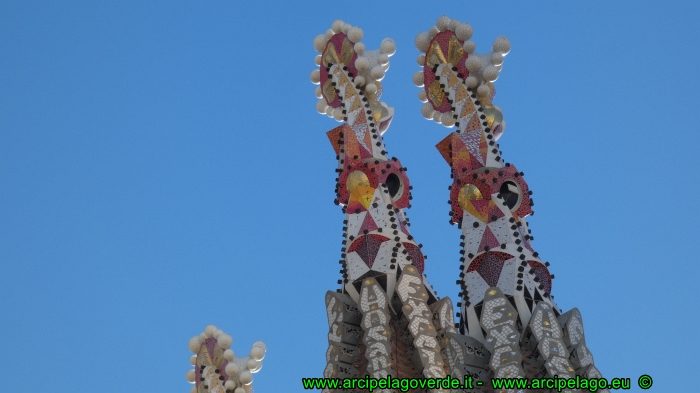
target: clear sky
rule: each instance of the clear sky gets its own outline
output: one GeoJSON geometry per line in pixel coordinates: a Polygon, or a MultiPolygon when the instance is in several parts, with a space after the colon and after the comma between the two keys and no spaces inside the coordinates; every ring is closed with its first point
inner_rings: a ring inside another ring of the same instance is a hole
{"type": "Polygon", "coordinates": [[[697,379],[699,274],[697,249],[700,139],[698,135],[700,6],[697,1],[452,1],[310,2],[176,1],[40,2],[0,1],[0,382],[0,392],[38,391],[44,387],[53,392],[189,392],[187,340],[212,322],[234,337],[233,350],[246,353],[256,339],[266,341],[269,350],[254,384],[258,393],[301,391],[300,377],[322,376],[327,345],[324,293],[337,288],[343,215],[334,202],[335,155],[324,133],[339,123],[317,113],[309,75],[314,67],[312,40],[338,18],[364,29],[366,47],[376,49],[383,38],[392,36],[398,48],[385,79],[383,100],[396,109],[395,120],[384,138],[390,154],[402,159],[414,186],[411,230],[429,256],[426,273],[438,293],[456,300],[460,232],[448,223],[449,168],[433,146],[451,131],[423,119],[411,75],[418,70],[414,38],[443,14],[473,24],[477,52],[486,52],[497,35],[508,35],[513,46],[497,83],[496,101],[509,125],[500,141],[504,158],[522,170],[534,194],[536,216],[529,218],[535,247],[555,275],[552,291],[561,309],[579,308],[583,316],[588,344],[604,377],[637,377],[650,373],[657,393],[693,389],[697,379]]]}

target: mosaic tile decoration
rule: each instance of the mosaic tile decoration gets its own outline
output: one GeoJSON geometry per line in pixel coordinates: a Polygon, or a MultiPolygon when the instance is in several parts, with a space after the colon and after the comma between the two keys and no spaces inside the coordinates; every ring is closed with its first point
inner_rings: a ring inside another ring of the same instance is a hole
{"type": "MultiPolygon", "coordinates": [[[[413,83],[422,89],[418,95],[423,105],[420,111],[424,117],[454,130],[435,146],[450,167],[453,182],[450,186],[450,223],[462,229],[458,285],[461,289],[457,324],[460,333],[486,345],[494,351],[488,368],[497,375],[538,376],[601,375],[592,364],[592,356],[585,343],[580,315],[577,310],[564,314],[556,306],[551,295],[553,275],[549,272],[549,263],[542,261],[532,246],[532,237],[526,221],[527,216],[534,214],[531,193],[522,173],[514,165],[505,162],[497,142],[506,130],[501,109],[493,104],[495,89],[493,84],[499,76],[505,55],[511,50],[508,38],[500,37],[494,41],[491,51],[482,54],[474,52],[475,44],[470,39],[474,30],[470,25],[442,16],[429,31],[418,35],[414,43],[421,53],[416,61],[423,69],[413,74],[413,83]],[[503,337],[504,327],[496,332],[492,323],[494,304],[498,303],[500,318],[507,313],[511,341],[506,345],[503,337]],[[540,334],[542,319],[552,331],[544,338],[540,334]],[[571,339],[567,342],[552,337],[561,335],[567,328],[571,339]],[[563,331],[555,320],[565,315],[566,324],[563,331]],[[516,326],[524,326],[527,331],[518,331],[516,326]],[[492,340],[506,346],[493,346],[492,340]]],[[[451,356],[461,357],[462,350],[456,343],[451,356]]]]}
{"type": "Polygon", "coordinates": [[[410,231],[410,224],[404,210],[410,207],[412,187],[406,169],[398,158],[389,156],[384,143],[384,136],[393,118],[393,109],[379,100],[383,91],[381,82],[388,67],[388,58],[396,51],[393,41],[385,38],[378,51],[367,50],[361,41],[363,34],[359,28],[336,21],[327,33],[315,38],[314,47],[320,53],[315,60],[320,69],[312,71],[311,79],[316,85],[317,111],[344,123],[326,133],[338,161],[334,203],[340,206],[345,215],[340,263],[342,276],[336,293],[327,295],[327,311],[329,319],[329,345],[325,375],[368,375],[443,376],[448,374],[444,338],[448,332],[456,333],[450,299],[439,299],[424,275],[426,257],[410,231]],[[354,327],[360,340],[356,342],[339,342],[339,316],[336,295],[343,297],[344,304],[353,301],[362,316],[362,323],[354,327]],[[399,296],[397,285],[408,281],[420,292],[420,301],[401,286],[405,299],[399,296]],[[351,354],[363,353],[361,357],[341,356],[340,344],[355,346],[345,350],[351,354]],[[431,335],[417,335],[417,326],[431,326],[431,335]],[[415,312],[407,312],[406,305],[420,308],[425,315],[419,318],[415,312]],[[419,356],[412,356],[408,349],[419,351],[419,356]],[[436,306],[435,319],[430,308],[436,306]],[[436,330],[434,322],[441,328],[436,330]]]}

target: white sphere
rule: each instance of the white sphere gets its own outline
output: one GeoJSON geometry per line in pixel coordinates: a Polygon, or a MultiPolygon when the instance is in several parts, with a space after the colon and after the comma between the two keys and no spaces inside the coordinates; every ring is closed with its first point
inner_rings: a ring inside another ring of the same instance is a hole
{"type": "Polygon", "coordinates": [[[347,35],[350,30],[353,26],[347,23],[346,23],[342,26],[341,30],[343,33],[347,35]]]}
{"type": "Polygon", "coordinates": [[[323,34],[319,34],[321,35],[316,36],[313,42],[314,49],[318,52],[323,52],[327,43],[327,39],[325,35],[323,34]]]}
{"type": "Polygon", "coordinates": [[[441,124],[442,113],[435,111],[432,118],[433,118],[433,121],[438,122],[436,123],[441,124]]]}
{"type": "Polygon", "coordinates": [[[449,24],[448,29],[449,30],[455,32],[456,32],[457,27],[462,23],[460,21],[456,19],[452,19],[449,24]]]}
{"type": "Polygon", "coordinates": [[[482,97],[485,97],[489,95],[490,93],[490,89],[487,85],[483,84],[479,86],[477,90],[477,94],[482,97]]]}
{"type": "Polygon", "coordinates": [[[234,351],[229,348],[224,351],[224,358],[230,361],[234,360],[233,359],[235,354],[234,351]]]}
{"type": "Polygon", "coordinates": [[[378,63],[381,65],[385,65],[389,63],[389,56],[386,54],[380,54],[377,58],[378,63]]]}
{"type": "Polygon", "coordinates": [[[217,329],[218,328],[214,325],[209,325],[205,328],[204,333],[208,338],[213,336],[214,333],[217,329]]]}
{"type": "Polygon", "coordinates": [[[477,72],[481,69],[482,65],[481,60],[479,57],[475,56],[469,56],[465,62],[465,65],[467,69],[471,72],[477,72]]]}
{"type": "Polygon", "coordinates": [[[249,359],[246,364],[247,369],[252,370],[254,370],[255,369],[257,365],[255,360],[251,359],[249,359]]]}
{"type": "Polygon", "coordinates": [[[365,57],[361,57],[361,56],[356,58],[355,63],[355,68],[360,72],[364,71],[368,69],[370,64],[368,59],[365,57]]]}
{"type": "Polygon", "coordinates": [[[482,73],[483,78],[487,81],[489,82],[493,82],[497,80],[499,75],[499,71],[498,70],[495,66],[491,65],[490,65],[486,67],[485,67],[482,73]]]}
{"type": "Polygon", "coordinates": [[[195,370],[188,370],[186,374],[186,380],[190,383],[194,383],[195,381],[195,370]]]}
{"type": "Polygon", "coordinates": [[[466,78],[465,82],[468,87],[470,88],[474,88],[478,86],[479,82],[479,81],[475,76],[471,76],[470,74],[470,76],[466,78]]]}
{"type": "Polygon", "coordinates": [[[197,357],[198,356],[194,355],[192,356],[191,356],[190,360],[190,364],[192,365],[196,365],[196,361],[197,357]]]}
{"type": "Polygon", "coordinates": [[[372,68],[370,72],[370,76],[374,79],[380,81],[384,78],[385,74],[385,73],[384,69],[380,66],[376,66],[372,68]]]}
{"type": "Polygon", "coordinates": [[[365,49],[365,44],[360,42],[354,44],[354,51],[356,52],[358,56],[360,56],[364,53],[365,49]]]}
{"type": "Polygon", "coordinates": [[[476,48],[476,44],[473,41],[469,40],[470,41],[465,41],[463,45],[463,49],[468,53],[470,54],[474,52],[476,48]]]}
{"type": "Polygon", "coordinates": [[[197,388],[196,386],[192,386],[190,390],[190,393],[197,393],[197,388]]]}
{"type": "Polygon", "coordinates": [[[337,20],[332,23],[332,27],[331,28],[334,33],[337,33],[341,31],[343,25],[345,24],[344,21],[340,20],[337,20]]]}
{"type": "Polygon", "coordinates": [[[465,41],[470,39],[472,37],[473,33],[473,29],[471,25],[467,23],[460,23],[455,30],[456,36],[457,34],[458,39],[465,41]]]}
{"type": "Polygon", "coordinates": [[[262,348],[258,347],[254,347],[250,350],[249,354],[250,358],[256,361],[262,360],[265,356],[265,352],[262,348]]]}
{"type": "Polygon", "coordinates": [[[449,17],[445,16],[442,16],[438,18],[436,22],[436,26],[440,31],[444,31],[448,30],[449,25],[451,21],[449,17]]]}
{"type": "Polygon", "coordinates": [[[436,26],[433,26],[429,29],[428,34],[431,39],[435,37],[440,31],[436,26]]]}
{"type": "Polygon", "coordinates": [[[414,42],[415,45],[418,50],[422,52],[427,52],[427,49],[428,51],[431,40],[431,38],[427,32],[421,32],[416,38],[414,42]]]}
{"type": "Polygon", "coordinates": [[[504,36],[500,36],[495,39],[493,45],[493,51],[502,53],[503,55],[507,55],[509,52],[511,48],[510,42],[509,42],[508,38],[504,36]]]}
{"type": "Polygon", "coordinates": [[[418,87],[420,87],[424,86],[424,72],[422,71],[418,71],[413,74],[412,79],[413,83],[418,87]]]}
{"type": "Polygon", "coordinates": [[[204,334],[206,333],[201,333],[199,337],[200,338],[200,342],[203,343],[204,343],[207,338],[208,337],[204,334]]]}
{"type": "Polygon", "coordinates": [[[239,370],[238,366],[234,363],[230,362],[226,365],[225,370],[226,374],[231,377],[233,377],[238,374],[239,370]]]}
{"type": "Polygon", "coordinates": [[[365,76],[359,75],[354,79],[356,84],[363,87],[366,82],[365,76]]]}
{"type": "Polygon", "coordinates": [[[219,329],[218,329],[214,331],[213,336],[214,338],[218,338],[222,333],[223,335],[223,331],[219,329]]]}
{"type": "Polygon", "coordinates": [[[372,96],[376,94],[378,89],[375,83],[370,83],[365,86],[365,93],[368,95],[372,96]]]}
{"type": "Polygon", "coordinates": [[[189,350],[193,353],[196,354],[198,353],[201,346],[201,341],[199,336],[194,336],[189,340],[188,345],[189,350]]]}
{"type": "Polygon", "coordinates": [[[433,114],[434,116],[435,111],[431,103],[427,102],[421,106],[421,113],[424,117],[425,118],[429,120],[433,119],[433,114]]]}
{"type": "Polygon", "coordinates": [[[491,58],[490,59],[492,64],[496,66],[501,65],[503,62],[504,58],[503,54],[502,54],[498,52],[494,52],[491,56],[491,58]]]}
{"type": "Polygon", "coordinates": [[[329,105],[326,109],[326,115],[329,117],[333,117],[333,110],[334,108],[330,106],[329,105]]]}
{"type": "MultiPolygon", "coordinates": [[[[316,69],[312,71],[310,75],[310,79],[313,84],[320,84],[320,70],[316,69]]],[[[212,331],[212,334],[207,335],[209,338],[213,333],[212,331]]]]}
{"type": "Polygon", "coordinates": [[[441,123],[448,128],[454,126],[455,122],[455,119],[453,118],[453,114],[452,112],[448,112],[441,115],[441,123]]]}
{"type": "Polygon", "coordinates": [[[423,89],[421,89],[418,94],[418,97],[420,101],[424,103],[428,101],[426,91],[423,89]]]}
{"type": "Polygon", "coordinates": [[[396,45],[393,39],[389,38],[386,38],[381,42],[380,47],[380,53],[385,54],[389,56],[392,56],[396,51],[396,45]]]}
{"type": "MultiPolygon", "coordinates": [[[[227,349],[231,346],[232,342],[232,338],[230,335],[226,334],[222,334],[218,336],[217,342],[220,348],[227,349]]],[[[320,100],[324,102],[326,101],[324,100],[320,100]]]]}
{"type": "Polygon", "coordinates": [[[262,367],[262,361],[255,361],[255,367],[252,369],[250,369],[251,373],[256,373],[260,371],[262,367]]]}
{"type": "Polygon", "coordinates": [[[352,27],[348,32],[348,37],[351,42],[355,43],[361,41],[363,37],[363,31],[361,28],[357,27],[352,27]]]}
{"type": "Polygon", "coordinates": [[[236,388],[236,385],[234,381],[230,379],[225,382],[224,386],[226,390],[232,390],[236,388]]]}
{"type": "Polygon", "coordinates": [[[333,118],[338,121],[343,121],[344,116],[342,112],[342,108],[340,107],[336,108],[334,108],[333,113],[333,118]]]}
{"type": "Polygon", "coordinates": [[[418,65],[422,67],[425,65],[425,54],[420,54],[417,58],[416,60],[418,65]]]}
{"type": "Polygon", "coordinates": [[[252,383],[253,379],[252,373],[249,373],[251,372],[247,370],[240,372],[239,379],[243,385],[247,385],[251,383],[252,383]]]}
{"type": "Polygon", "coordinates": [[[234,393],[246,393],[244,388],[240,387],[239,387],[234,390],[234,393]]]}
{"type": "Polygon", "coordinates": [[[321,64],[322,56],[320,55],[316,55],[314,59],[314,62],[317,66],[321,64]]]}
{"type": "Polygon", "coordinates": [[[332,38],[335,33],[332,31],[334,30],[328,29],[325,34],[327,39],[328,39],[332,38]]]}
{"type": "Polygon", "coordinates": [[[258,347],[262,348],[266,353],[267,348],[265,343],[262,341],[256,341],[253,345],[253,347],[258,347]]]}
{"type": "Polygon", "coordinates": [[[322,93],[320,86],[317,86],[314,91],[314,93],[315,97],[320,99],[323,98],[322,93]]]}

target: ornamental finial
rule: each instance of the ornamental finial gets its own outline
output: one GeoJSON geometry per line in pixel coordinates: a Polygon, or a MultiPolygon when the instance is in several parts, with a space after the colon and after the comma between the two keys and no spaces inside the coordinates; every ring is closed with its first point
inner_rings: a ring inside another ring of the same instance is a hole
{"type": "Polygon", "coordinates": [[[255,342],[247,356],[238,357],[231,348],[233,338],[213,325],[208,325],[201,334],[192,337],[188,343],[188,347],[193,354],[189,362],[195,367],[186,372],[186,380],[192,384],[191,393],[253,393],[252,383],[253,379],[252,374],[257,373],[262,367],[262,361],[265,356],[266,346],[262,341],[255,342]]]}
{"type": "MultiPolygon", "coordinates": [[[[491,104],[496,91],[492,85],[498,78],[503,65],[504,57],[510,52],[510,41],[502,36],[495,39],[491,51],[481,54],[475,52],[476,46],[470,39],[474,31],[471,25],[442,15],[428,32],[419,33],[414,43],[421,53],[416,60],[424,69],[413,74],[413,82],[419,87],[425,87],[419,94],[419,99],[424,103],[421,112],[426,119],[431,119],[449,128],[458,125],[462,132],[468,125],[461,117],[463,107],[459,105],[463,98],[459,93],[454,98],[446,95],[445,90],[464,90],[460,93],[466,93],[465,87],[474,90],[484,108],[485,114],[491,123],[501,124],[497,132],[493,132],[497,140],[505,127],[500,109],[491,104]]],[[[495,125],[490,123],[490,128],[495,130],[495,125]]]]}
{"type": "MultiPolygon", "coordinates": [[[[319,69],[313,70],[310,76],[312,83],[319,85],[314,92],[318,100],[316,108],[320,114],[325,114],[341,122],[347,120],[354,107],[348,108],[343,108],[343,101],[358,92],[365,98],[373,117],[377,120],[379,131],[384,132],[388,127],[393,117],[393,108],[388,107],[386,103],[379,101],[384,88],[381,83],[389,66],[389,57],[395,53],[396,49],[394,41],[389,38],[382,40],[379,50],[365,50],[365,44],[361,42],[364,33],[361,28],[353,26],[337,19],[325,34],[318,35],[313,42],[314,47],[320,54],[315,57],[315,62],[319,69]],[[349,89],[345,88],[346,81],[354,85],[349,89]]],[[[359,100],[355,105],[360,106],[359,100]]]]}

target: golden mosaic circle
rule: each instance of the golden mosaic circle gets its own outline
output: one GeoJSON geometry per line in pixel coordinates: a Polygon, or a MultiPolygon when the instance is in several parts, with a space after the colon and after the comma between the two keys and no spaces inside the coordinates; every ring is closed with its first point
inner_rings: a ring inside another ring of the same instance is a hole
{"type": "Polygon", "coordinates": [[[462,209],[466,210],[468,205],[467,202],[473,200],[482,200],[483,198],[481,192],[475,185],[471,184],[466,184],[461,188],[459,193],[458,200],[459,204],[462,209]]]}
{"type": "Polygon", "coordinates": [[[352,193],[357,186],[371,187],[369,180],[365,173],[361,171],[353,171],[348,177],[346,181],[346,187],[349,193],[352,193]]]}

